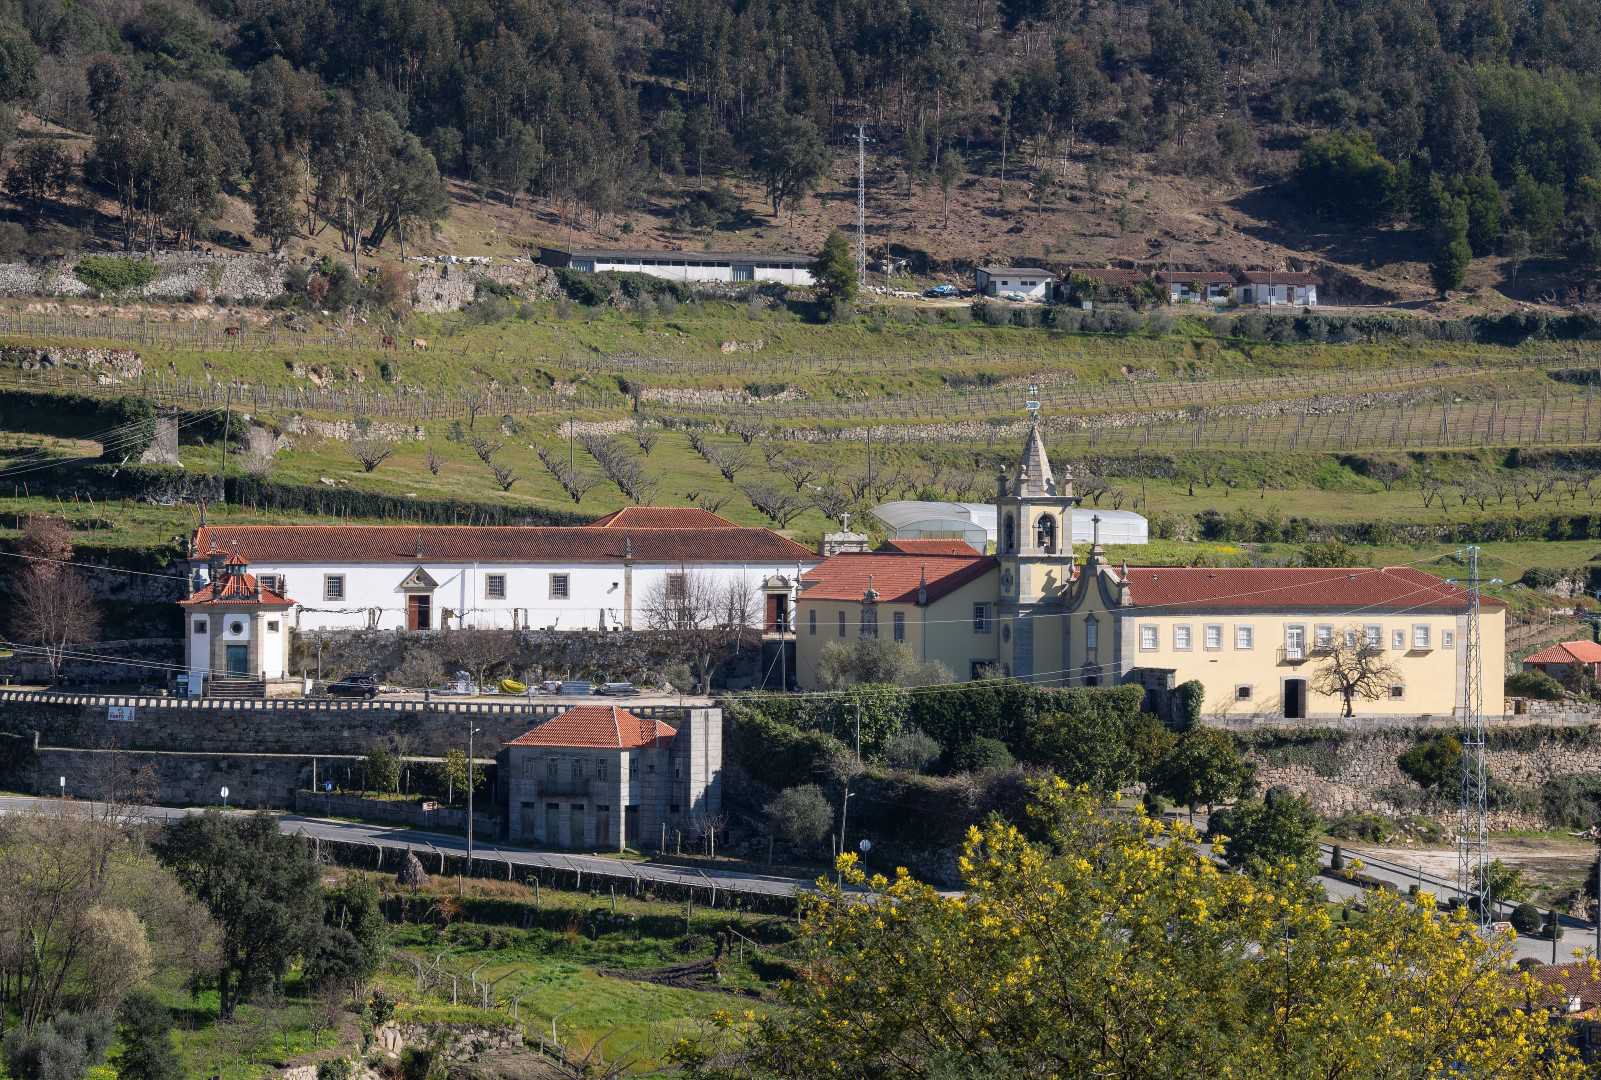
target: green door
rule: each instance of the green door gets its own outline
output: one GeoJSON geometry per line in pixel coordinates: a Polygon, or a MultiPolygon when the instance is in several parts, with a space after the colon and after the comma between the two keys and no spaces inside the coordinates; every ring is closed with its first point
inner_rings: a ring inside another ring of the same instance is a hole
{"type": "Polygon", "coordinates": [[[242,676],[251,674],[249,665],[248,644],[225,644],[227,674],[242,676]]]}

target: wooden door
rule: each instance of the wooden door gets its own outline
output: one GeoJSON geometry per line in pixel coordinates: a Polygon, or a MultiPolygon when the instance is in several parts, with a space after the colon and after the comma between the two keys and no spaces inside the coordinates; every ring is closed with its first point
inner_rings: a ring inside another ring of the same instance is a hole
{"type": "Polygon", "coordinates": [[[246,676],[251,674],[249,668],[248,645],[230,643],[225,646],[225,659],[228,676],[246,676]]]}
{"type": "Polygon", "coordinates": [[[412,631],[431,630],[431,594],[415,593],[407,595],[407,629],[412,631]]]}

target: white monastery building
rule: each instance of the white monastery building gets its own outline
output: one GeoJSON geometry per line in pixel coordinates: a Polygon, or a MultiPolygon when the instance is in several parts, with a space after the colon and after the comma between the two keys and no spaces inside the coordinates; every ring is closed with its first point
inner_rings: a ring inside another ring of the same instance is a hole
{"type": "MultiPolygon", "coordinates": [[[[749,590],[754,610],[770,577],[793,581],[819,562],[818,555],[771,530],[740,526],[697,508],[628,507],[583,526],[304,525],[206,525],[196,530],[191,551],[196,596],[210,596],[210,584],[231,557],[251,568],[249,592],[273,599],[274,613],[296,631],[375,629],[422,631],[463,628],[617,630],[645,628],[644,609],[650,597],[695,573],[719,592],[735,585],[749,590]]],[[[261,670],[238,654],[247,671],[261,670]]]]}

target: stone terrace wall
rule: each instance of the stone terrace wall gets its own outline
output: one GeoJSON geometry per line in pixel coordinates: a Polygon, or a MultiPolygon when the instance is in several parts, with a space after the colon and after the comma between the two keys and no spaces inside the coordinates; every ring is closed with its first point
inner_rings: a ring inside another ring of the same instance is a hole
{"type": "MultiPolygon", "coordinates": [[[[1282,785],[1306,797],[1316,810],[1328,816],[1354,812],[1398,813],[1404,810],[1385,797],[1385,789],[1405,789],[1413,785],[1397,766],[1396,759],[1430,729],[1378,729],[1362,732],[1283,727],[1274,730],[1259,729],[1247,754],[1258,766],[1257,780],[1262,789],[1282,785]]],[[[1504,723],[1489,729],[1486,760],[1492,778],[1516,788],[1536,788],[1549,780],[1563,776],[1601,772],[1601,725],[1592,720],[1588,725],[1550,726],[1504,723]]],[[[1536,815],[1501,810],[1491,815],[1496,827],[1534,827],[1544,824],[1536,815]]]]}
{"type": "MultiPolygon", "coordinates": [[[[240,701],[0,691],[0,730],[20,734],[38,733],[41,746],[237,754],[363,755],[376,745],[398,735],[407,739],[406,752],[420,756],[439,756],[463,744],[468,723],[481,729],[481,745],[494,748],[569,708],[570,704],[511,704],[458,702],[306,700],[293,699],[240,701]],[[111,720],[110,707],[132,707],[132,721],[111,720]]],[[[676,706],[645,706],[597,698],[602,703],[616,703],[641,716],[657,716],[676,727],[684,711],[676,706]]]]}
{"type": "MultiPolygon", "coordinates": [[[[157,277],[136,295],[149,300],[191,300],[203,294],[205,298],[262,303],[282,293],[286,259],[264,255],[184,253],[160,253],[151,257],[157,266],[157,277]]],[[[92,295],[92,289],[74,274],[77,257],[35,263],[23,262],[0,263],[0,296],[23,296],[86,297],[92,295]]]]}
{"type": "MultiPolygon", "coordinates": [[[[248,808],[285,808],[293,805],[294,791],[311,783],[313,757],[300,755],[232,755],[90,750],[41,746],[34,758],[32,785],[37,794],[48,796],[60,793],[59,778],[66,777],[65,791],[71,798],[92,799],[105,797],[107,785],[127,783],[127,778],[143,774],[155,785],[147,796],[159,804],[189,806],[220,805],[220,788],[229,787],[228,806],[248,808]]],[[[339,776],[360,766],[360,759],[343,757],[318,757],[319,775],[339,776]]]]}

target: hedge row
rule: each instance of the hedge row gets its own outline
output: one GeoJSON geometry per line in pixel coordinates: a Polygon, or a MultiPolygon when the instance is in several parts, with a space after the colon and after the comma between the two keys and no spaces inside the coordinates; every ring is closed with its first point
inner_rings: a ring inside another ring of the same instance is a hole
{"type": "Polygon", "coordinates": [[[155,408],[147,399],[130,396],[109,399],[77,394],[0,390],[0,426],[7,430],[107,442],[100,459],[110,461],[136,458],[148,448],[155,435],[155,408]],[[116,428],[113,438],[105,437],[116,428]]]}

